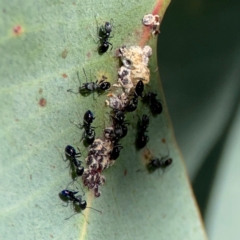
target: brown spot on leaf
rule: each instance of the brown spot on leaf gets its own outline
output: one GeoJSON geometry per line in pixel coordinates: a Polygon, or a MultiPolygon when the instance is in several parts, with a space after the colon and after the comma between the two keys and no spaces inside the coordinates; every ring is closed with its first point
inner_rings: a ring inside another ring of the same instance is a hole
{"type": "Polygon", "coordinates": [[[61,55],[64,60],[67,56],[68,54],[68,53],[67,49],[64,49],[61,55]]]}
{"type": "Polygon", "coordinates": [[[41,98],[39,101],[39,105],[42,107],[45,107],[47,103],[47,100],[45,98],[41,98]]]}
{"type": "Polygon", "coordinates": [[[149,149],[147,148],[145,148],[143,152],[144,163],[145,162],[147,162],[147,164],[152,157],[152,155],[149,149]]]}
{"type": "Polygon", "coordinates": [[[30,180],[32,180],[32,174],[30,174],[30,180]]]}
{"type": "Polygon", "coordinates": [[[166,143],[166,139],[164,138],[162,138],[162,143],[166,143]]]}
{"type": "Polygon", "coordinates": [[[69,76],[65,73],[63,73],[62,76],[63,78],[67,78],[69,76]]]}
{"type": "Polygon", "coordinates": [[[43,91],[43,89],[41,88],[39,88],[39,91],[38,91],[40,95],[43,91]]]}
{"type": "Polygon", "coordinates": [[[51,233],[50,236],[51,238],[55,238],[54,237],[51,233]]]}
{"type": "Polygon", "coordinates": [[[128,175],[127,174],[127,169],[125,169],[124,172],[124,176],[128,175]]]}
{"type": "Polygon", "coordinates": [[[13,30],[14,35],[17,36],[23,33],[23,28],[19,25],[18,25],[14,27],[13,30]]]}
{"type": "Polygon", "coordinates": [[[76,5],[76,2],[74,2],[71,4],[76,5]]]}
{"type": "Polygon", "coordinates": [[[16,118],[15,121],[18,122],[20,120],[16,118]]]}
{"type": "Polygon", "coordinates": [[[86,54],[89,59],[91,57],[91,53],[89,52],[86,54]]]}

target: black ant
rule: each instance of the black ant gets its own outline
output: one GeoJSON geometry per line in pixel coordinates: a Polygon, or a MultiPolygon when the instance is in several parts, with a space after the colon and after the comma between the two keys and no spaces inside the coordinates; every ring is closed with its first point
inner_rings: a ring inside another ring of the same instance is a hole
{"type": "MultiPolygon", "coordinates": [[[[111,51],[113,47],[113,46],[108,40],[114,36],[110,36],[112,31],[113,24],[110,22],[105,22],[105,25],[100,27],[100,29],[98,31],[98,36],[100,43],[99,48],[98,50],[99,54],[102,54],[108,51],[109,45],[111,45],[111,51]]],[[[112,22],[112,19],[111,20],[112,22]]]]}
{"type": "Polygon", "coordinates": [[[91,124],[95,118],[90,110],[87,110],[84,115],[84,119],[83,124],[78,124],[74,123],[81,129],[84,128],[84,130],[81,140],[80,138],[80,142],[81,142],[83,138],[89,146],[90,145],[94,142],[95,138],[95,132],[94,128],[96,127],[92,127],[91,124]]]}
{"type": "Polygon", "coordinates": [[[83,67],[83,71],[86,79],[86,83],[83,83],[81,87],[81,83],[79,75],[79,72],[77,72],[78,79],[80,83],[79,92],[73,92],[72,88],[66,91],[74,93],[76,94],[81,93],[88,93],[95,92],[95,91],[99,93],[108,90],[111,86],[110,82],[106,82],[107,77],[103,76],[102,75],[102,79],[99,81],[97,78],[96,82],[88,82],[86,73],[83,67]]]}
{"type": "Polygon", "coordinates": [[[110,155],[109,158],[111,160],[115,160],[119,157],[121,149],[124,147],[119,144],[115,144],[117,145],[114,145],[112,151],[108,154],[110,155]]]}
{"type": "Polygon", "coordinates": [[[94,127],[91,126],[91,124],[95,118],[94,118],[93,114],[89,109],[84,115],[84,121],[83,126],[85,130],[84,132],[81,140],[84,139],[86,140],[84,141],[86,141],[88,145],[90,145],[94,142],[95,138],[95,132],[94,127]]]}
{"type": "Polygon", "coordinates": [[[136,141],[136,147],[139,149],[141,149],[146,146],[147,142],[149,141],[149,137],[143,132],[143,133],[142,132],[138,133],[138,135],[136,141]]]}
{"type": "MultiPolygon", "coordinates": [[[[78,193],[78,191],[74,191],[66,190],[67,189],[60,191],[60,196],[63,198],[67,199],[67,206],[64,207],[67,207],[69,202],[69,201],[73,202],[74,205],[78,206],[81,210],[85,210],[86,208],[90,208],[94,210],[100,212],[98,213],[102,213],[102,211],[100,211],[91,207],[87,207],[87,202],[84,200],[83,200],[81,195],[74,196],[78,193]]],[[[73,216],[74,215],[78,213],[77,211],[76,213],[72,215],[68,218],[64,219],[66,220],[73,216]]]]}
{"type": "Polygon", "coordinates": [[[129,101],[127,105],[124,109],[124,110],[128,112],[132,112],[136,110],[138,105],[138,99],[139,95],[141,98],[144,90],[144,85],[142,81],[143,80],[139,80],[136,86],[134,91],[134,95],[132,99],[129,101]]]}
{"type": "Polygon", "coordinates": [[[76,174],[78,177],[82,176],[84,172],[84,168],[85,167],[81,166],[82,161],[79,161],[77,158],[81,157],[81,154],[80,149],[78,153],[77,153],[73,146],[67,145],[65,148],[65,154],[70,160],[73,164],[75,166],[76,174]]]}
{"type": "Polygon", "coordinates": [[[109,127],[104,130],[105,137],[111,139],[112,142],[117,143],[120,139],[125,137],[127,135],[128,129],[126,125],[127,124],[129,124],[125,122],[121,125],[117,124],[117,125],[113,127],[109,127]]]}
{"type": "Polygon", "coordinates": [[[149,106],[151,110],[154,115],[159,114],[161,114],[163,109],[161,102],[157,99],[156,98],[157,94],[152,92],[149,92],[142,96],[144,102],[146,102],[149,106]]]}
{"type": "Polygon", "coordinates": [[[136,110],[138,105],[138,96],[135,94],[134,96],[128,103],[124,109],[124,110],[128,112],[132,112],[136,110]]]}
{"type": "Polygon", "coordinates": [[[153,158],[147,165],[147,168],[150,173],[154,172],[155,170],[160,168],[164,169],[170,165],[171,165],[173,160],[171,159],[173,158],[167,158],[162,157],[161,159],[157,158],[153,158]]]}
{"type": "Polygon", "coordinates": [[[144,133],[148,131],[147,130],[149,123],[149,118],[148,116],[144,114],[141,120],[139,116],[137,117],[139,117],[138,126],[138,131],[136,141],[136,146],[139,150],[140,149],[146,146],[147,142],[149,141],[149,137],[144,133]]]}
{"type": "Polygon", "coordinates": [[[145,114],[144,113],[141,120],[139,116],[138,115],[139,120],[138,123],[138,127],[139,131],[144,132],[146,132],[149,125],[149,117],[145,114]]]}
{"type": "Polygon", "coordinates": [[[84,129],[86,130],[84,132],[81,140],[84,139],[86,141],[87,145],[90,145],[94,142],[95,138],[95,132],[94,127],[90,127],[90,126],[84,129]]]}
{"type": "Polygon", "coordinates": [[[114,121],[116,123],[120,125],[123,125],[125,122],[126,124],[124,112],[120,110],[114,109],[113,108],[114,115],[110,115],[114,121]]]}
{"type": "Polygon", "coordinates": [[[87,110],[84,115],[84,125],[83,123],[84,127],[89,126],[90,126],[93,121],[95,118],[93,114],[90,110],[87,110]]]}
{"type": "Polygon", "coordinates": [[[138,96],[142,97],[142,96],[144,89],[144,84],[142,80],[139,80],[137,84],[136,85],[135,90],[135,94],[138,96]]]}

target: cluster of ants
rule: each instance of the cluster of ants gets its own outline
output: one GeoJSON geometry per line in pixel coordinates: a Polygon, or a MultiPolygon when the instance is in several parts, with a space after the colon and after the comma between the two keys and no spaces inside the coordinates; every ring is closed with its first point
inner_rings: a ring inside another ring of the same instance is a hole
{"type": "MultiPolygon", "coordinates": [[[[82,165],[83,161],[79,160],[82,155],[79,147],[77,152],[73,146],[67,145],[65,149],[66,160],[69,160],[72,167],[74,177],[73,182],[79,177],[81,177],[84,185],[93,190],[95,197],[100,197],[101,193],[98,188],[105,183],[105,177],[101,175],[102,171],[113,165],[118,157],[120,156],[120,153],[123,148],[119,141],[127,135],[129,122],[125,120],[125,113],[136,111],[138,104],[138,99],[141,98],[143,103],[148,105],[153,115],[161,114],[163,109],[161,102],[157,98],[157,94],[151,91],[144,93],[144,81],[140,78],[123,93],[114,98],[111,104],[107,104],[112,108],[112,113],[109,114],[112,121],[112,126],[106,127],[103,132],[104,138],[102,139],[99,138],[95,139],[95,129],[92,125],[95,118],[91,110],[87,110],[85,113],[83,119],[83,124],[76,124],[80,129],[84,129],[81,140],[84,140],[89,147],[87,157],[85,158],[85,162],[88,167],[86,170],[82,165]]],[[[88,82],[85,70],[83,69],[87,82],[82,84],[80,83],[79,92],[74,92],[71,88],[67,92],[89,94],[93,92],[102,93],[110,89],[111,85],[107,80],[107,78],[103,76],[101,80],[97,80],[94,82],[88,82]]],[[[149,117],[144,113],[141,118],[138,115],[139,121],[138,119],[136,142],[136,148],[140,149],[144,148],[149,140],[148,134],[146,134],[149,123],[149,117]]],[[[105,22],[105,26],[101,26],[98,32],[99,43],[99,53],[102,54],[106,52],[111,44],[108,40],[111,38],[112,26],[112,22],[105,22]]],[[[60,196],[67,201],[67,206],[69,201],[73,202],[73,204],[83,210],[87,208],[87,202],[83,200],[81,195],[77,195],[78,191],[72,191],[66,189],[60,192],[60,196]]],[[[172,158],[153,158],[147,165],[148,172],[152,172],[160,168],[165,168],[172,163],[172,158]]],[[[132,72],[126,68],[124,71],[128,73],[122,73],[121,78],[132,72]]],[[[144,61],[147,67],[148,57],[152,54],[148,54],[144,61]]],[[[119,53],[125,46],[118,50],[119,53]]],[[[147,50],[151,47],[147,46],[147,50]]],[[[99,212],[101,211],[94,209],[99,212]]],[[[79,75],[78,78],[80,82],[79,75]]]]}

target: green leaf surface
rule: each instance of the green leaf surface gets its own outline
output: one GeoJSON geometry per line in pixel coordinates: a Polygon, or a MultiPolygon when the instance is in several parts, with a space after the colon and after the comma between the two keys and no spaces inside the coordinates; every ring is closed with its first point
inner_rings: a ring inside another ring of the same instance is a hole
{"type": "Polygon", "coordinates": [[[87,156],[87,149],[79,142],[82,133],[71,121],[81,122],[86,110],[91,109],[96,115],[95,123],[97,136],[101,137],[103,128],[109,124],[109,108],[104,105],[106,94],[94,99],[93,94],[86,97],[69,93],[67,89],[78,89],[77,70],[84,82],[83,67],[89,77],[106,75],[112,84],[116,82],[119,61],[114,55],[116,49],[124,44],[129,46],[146,43],[148,33],[142,26],[141,20],[144,15],[159,10],[162,17],[170,1],[103,1],[15,1],[4,1],[0,3],[2,19],[0,23],[0,70],[1,74],[0,105],[1,196],[0,201],[1,208],[0,231],[4,239],[167,239],[205,239],[205,234],[186,174],[185,168],[175,141],[157,71],[156,50],[156,38],[151,38],[149,44],[154,48],[149,67],[151,71],[150,89],[157,91],[164,104],[163,114],[150,118],[149,136],[150,140],[145,149],[137,151],[134,145],[136,130],[137,114],[149,113],[148,108],[140,103],[136,112],[126,115],[130,123],[128,136],[122,142],[124,148],[114,166],[109,168],[103,172],[107,182],[101,187],[102,196],[95,199],[89,190],[84,197],[90,206],[102,210],[102,215],[89,208],[67,220],[64,219],[74,214],[72,207],[64,208],[58,194],[71,180],[70,172],[62,158],[65,146],[69,144],[82,149],[83,155],[87,156]],[[113,51],[109,51],[100,57],[97,51],[97,24],[100,25],[114,18],[114,36],[111,40],[113,51]],[[169,154],[173,159],[173,165],[164,172],[159,171],[149,174],[145,166],[151,156],[158,157],[169,154]]]}

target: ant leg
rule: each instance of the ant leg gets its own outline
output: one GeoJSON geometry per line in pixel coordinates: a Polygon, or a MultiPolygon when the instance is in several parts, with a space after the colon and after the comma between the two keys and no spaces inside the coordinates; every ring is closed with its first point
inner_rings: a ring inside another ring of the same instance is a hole
{"type": "Polygon", "coordinates": [[[65,159],[63,156],[63,155],[57,146],[55,146],[61,155],[63,160],[64,161],[68,161],[68,159],[65,159]]]}
{"type": "Polygon", "coordinates": [[[112,51],[113,47],[113,46],[110,42],[106,42],[110,45],[111,45],[111,50],[109,51],[112,51]]]}
{"type": "Polygon", "coordinates": [[[81,81],[79,75],[79,71],[77,71],[77,75],[79,82],[81,88],[81,81]]]}
{"type": "Polygon", "coordinates": [[[67,205],[60,204],[64,207],[68,207],[69,201],[67,201],[67,205]]]}
{"type": "Polygon", "coordinates": [[[77,212],[73,214],[69,217],[64,219],[67,220],[68,220],[73,216],[79,213],[77,212]]]}
{"type": "Polygon", "coordinates": [[[85,129],[80,140],[80,142],[84,139],[86,138],[85,133],[85,129]]]}
{"type": "Polygon", "coordinates": [[[79,92],[75,92],[71,89],[68,89],[67,92],[70,92],[74,94],[79,94],[79,92]]]}
{"type": "MultiPolygon", "coordinates": [[[[77,212],[73,214],[69,217],[64,219],[67,220],[68,220],[72,217],[77,214],[79,214],[79,212],[77,212]]],[[[86,216],[82,213],[80,211],[80,215],[81,213],[85,218],[88,224],[89,224],[89,223],[86,218],[86,216]]]]}
{"type": "Polygon", "coordinates": [[[79,123],[74,122],[69,119],[70,123],[72,123],[76,125],[79,129],[81,129],[85,126],[79,123]]]}

